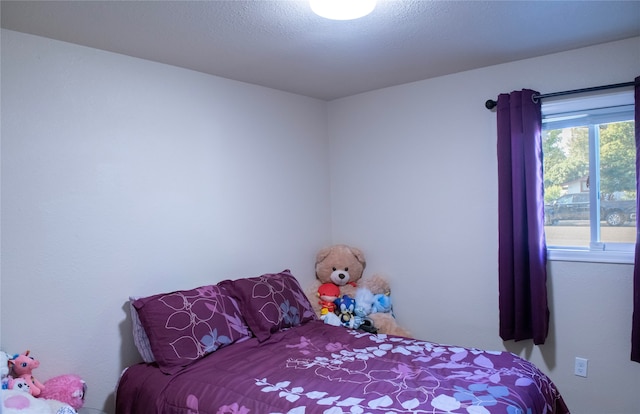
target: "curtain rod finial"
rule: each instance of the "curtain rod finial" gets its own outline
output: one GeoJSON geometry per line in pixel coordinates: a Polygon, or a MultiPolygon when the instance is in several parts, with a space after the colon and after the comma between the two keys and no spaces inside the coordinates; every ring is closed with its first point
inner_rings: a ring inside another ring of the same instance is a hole
{"type": "Polygon", "coordinates": [[[490,99],[485,102],[485,107],[490,110],[496,107],[497,106],[497,102],[494,100],[493,100],[490,99]]]}

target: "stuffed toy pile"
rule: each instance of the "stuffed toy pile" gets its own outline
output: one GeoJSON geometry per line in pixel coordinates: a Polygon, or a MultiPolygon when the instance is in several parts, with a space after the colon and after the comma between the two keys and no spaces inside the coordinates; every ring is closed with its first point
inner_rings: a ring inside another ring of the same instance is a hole
{"type": "Polygon", "coordinates": [[[5,414],[21,413],[26,414],[74,414],[83,406],[86,389],[85,382],[77,375],[67,374],[52,378],[42,383],[33,375],[33,370],[39,366],[39,361],[32,357],[28,351],[22,354],[17,354],[12,357],[6,353],[0,350],[0,382],[1,386],[0,397],[0,413],[5,414]]]}
{"type": "Polygon", "coordinates": [[[317,316],[329,324],[367,331],[409,337],[410,332],[398,325],[392,311],[391,295],[389,283],[385,278],[379,275],[363,277],[366,261],[364,255],[360,249],[342,244],[338,244],[321,249],[317,254],[315,267],[316,275],[316,282],[308,289],[307,294],[313,306],[317,316]]]}

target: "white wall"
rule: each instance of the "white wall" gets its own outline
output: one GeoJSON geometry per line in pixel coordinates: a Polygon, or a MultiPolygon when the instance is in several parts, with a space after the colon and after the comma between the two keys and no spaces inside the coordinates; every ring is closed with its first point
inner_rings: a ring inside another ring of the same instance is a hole
{"type": "Polygon", "coordinates": [[[64,373],[79,373],[89,384],[86,407],[113,412],[113,391],[122,368],[139,359],[133,347],[126,303],[129,295],[144,295],[291,268],[295,275],[312,280],[315,252],[330,241],[329,194],[325,102],[123,56],[10,31],[2,30],[2,171],[2,248],[1,349],[13,353],[29,349],[42,363],[35,373],[42,380],[64,373]]]}
{"type": "Polygon", "coordinates": [[[386,273],[392,282],[394,305],[399,321],[422,339],[493,349],[507,348],[534,361],[555,380],[574,414],[631,414],[640,411],[640,364],[630,361],[632,265],[551,262],[549,269],[550,306],[552,311],[551,333],[547,345],[535,348],[529,343],[502,343],[498,334],[496,114],[484,108],[484,102],[500,93],[529,87],[544,93],[630,81],[640,74],[640,37],[623,41],[435,78],[329,102],[330,159],[333,239],[362,247],[368,259],[367,273],[386,273]],[[589,377],[585,379],[573,375],[574,356],[589,358],[589,377]]]}

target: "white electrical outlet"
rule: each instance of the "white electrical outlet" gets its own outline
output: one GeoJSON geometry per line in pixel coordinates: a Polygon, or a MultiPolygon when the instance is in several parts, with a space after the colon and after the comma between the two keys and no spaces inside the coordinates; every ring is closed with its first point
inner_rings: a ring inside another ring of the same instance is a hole
{"type": "Polygon", "coordinates": [[[574,372],[576,376],[587,377],[588,365],[588,359],[577,357],[575,359],[575,367],[574,372]]]}

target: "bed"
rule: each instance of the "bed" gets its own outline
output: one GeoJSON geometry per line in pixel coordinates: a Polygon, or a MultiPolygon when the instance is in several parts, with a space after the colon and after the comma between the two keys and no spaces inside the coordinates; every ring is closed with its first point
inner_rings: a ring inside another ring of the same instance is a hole
{"type": "Polygon", "coordinates": [[[531,363],[513,354],[439,344],[421,340],[366,332],[328,325],[317,319],[299,284],[289,271],[250,278],[224,281],[216,285],[134,299],[131,303],[135,342],[145,361],[127,368],[121,376],[116,393],[116,413],[121,414],[161,414],[372,413],[564,414],[570,412],[557,389],[550,379],[531,363]]]}

